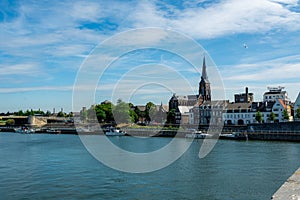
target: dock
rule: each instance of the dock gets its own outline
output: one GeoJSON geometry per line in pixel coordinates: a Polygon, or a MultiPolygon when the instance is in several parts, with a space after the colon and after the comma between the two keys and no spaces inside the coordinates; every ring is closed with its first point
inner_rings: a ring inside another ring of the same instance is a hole
{"type": "Polygon", "coordinates": [[[287,180],[272,197],[271,199],[276,200],[300,200],[300,167],[291,177],[287,179],[287,180]]]}

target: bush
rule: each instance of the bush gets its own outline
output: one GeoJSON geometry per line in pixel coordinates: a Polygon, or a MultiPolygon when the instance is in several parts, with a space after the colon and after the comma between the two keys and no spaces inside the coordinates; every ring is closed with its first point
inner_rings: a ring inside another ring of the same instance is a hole
{"type": "Polygon", "coordinates": [[[15,124],[15,120],[13,119],[10,119],[6,120],[6,125],[9,126],[14,125],[15,124]]]}

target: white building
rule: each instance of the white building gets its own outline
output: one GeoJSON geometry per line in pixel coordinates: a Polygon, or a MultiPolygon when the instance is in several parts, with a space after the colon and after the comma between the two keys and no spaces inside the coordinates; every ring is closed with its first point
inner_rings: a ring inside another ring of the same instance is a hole
{"type": "Polygon", "coordinates": [[[266,102],[262,103],[263,102],[254,102],[252,103],[231,103],[227,105],[227,110],[223,114],[224,124],[229,125],[242,125],[254,123],[258,123],[257,119],[256,121],[256,117],[258,110],[262,115],[262,122],[265,123],[269,122],[269,118],[271,111],[272,113],[272,108],[274,104],[274,102],[270,102],[270,103],[266,102]]]}
{"type": "Polygon", "coordinates": [[[181,114],[181,124],[194,124],[190,122],[192,122],[190,116],[191,113],[189,112],[191,108],[192,110],[193,106],[178,106],[179,110],[181,114]]]}
{"type": "Polygon", "coordinates": [[[268,89],[269,91],[264,93],[263,97],[263,101],[266,102],[275,102],[277,98],[278,99],[282,99],[286,105],[290,105],[291,102],[288,96],[288,93],[285,91],[283,91],[284,87],[279,86],[277,87],[268,87],[268,89]]]}
{"type": "Polygon", "coordinates": [[[256,116],[258,111],[261,113],[262,117],[262,123],[268,123],[273,122],[270,120],[270,116],[272,112],[275,114],[275,122],[279,122],[292,121],[293,117],[291,112],[291,108],[288,104],[287,106],[282,99],[276,99],[275,102],[264,102],[242,103],[231,103],[227,105],[227,110],[223,114],[224,123],[227,125],[242,125],[254,123],[258,123],[257,119],[256,121],[256,116]],[[284,110],[286,110],[288,114],[289,118],[290,119],[284,119],[284,110]]]}
{"type": "Polygon", "coordinates": [[[276,121],[282,122],[287,121],[292,121],[293,119],[293,117],[291,111],[291,107],[288,105],[286,105],[283,99],[276,99],[276,101],[272,109],[272,111],[275,115],[276,117],[276,121]],[[283,113],[285,109],[288,113],[289,117],[289,119],[284,119],[284,115],[283,113]]]}

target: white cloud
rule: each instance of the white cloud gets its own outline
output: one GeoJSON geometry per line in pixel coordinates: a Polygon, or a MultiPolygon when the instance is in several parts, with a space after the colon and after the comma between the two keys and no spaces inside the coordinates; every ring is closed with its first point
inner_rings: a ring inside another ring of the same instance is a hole
{"type": "Polygon", "coordinates": [[[221,72],[225,81],[274,81],[279,80],[277,81],[285,80],[288,82],[289,80],[298,78],[300,73],[300,55],[295,55],[293,56],[288,56],[286,57],[259,62],[252,64],[241,64],[233,66],[222,68],[221,72]]]}
{"type": "Polygon", "coordinates": [[[70,15],[75,19],[80,20],[86,20],[95,22],[96,21],[100,18],[101,18],[102,11],[99,4],[94,2],[75,2],[75,3],[71,9],[70,15]]]}
{"type": "MultiPolygon", "coordinates": [[[[300,27],[298,23],[300,19],[299,13],[296,13],[281,5],[282,1],[260,0],[224,0],[219,3],[213,4],[206,8],[200,7],[189,7],[178,11],[179,15],[173,18],[168,18],[166,12],[166,11],[161,10],[152,3],[142,1],[141,5],[139,5],[139,12],[133,14],[132,18],[136,20],[135,27],[151,26],[170,27],[188,34],[196,38],[213,38],[230,34],[241,33],[260,33],[272,30],[273,29],[280,28],[292,30],[299,30],[300,27]]],[[[286,1],[284,2],[289,5],[297,5],[295,1],[286,1]]]]}
{"type": "Polygon", "coordinates": [[[0,76],[15,75],[19,75],[36,76],[41,73],[41,72],[37,65],[37,64],[32,63],[34,64],[23,64],[5,65],[0,65],[0,76]]]}
{"type": "Polygon", "coordinates": [[[24,92],[41,91],[71,91],[73,87],[71,86],[41,86],[39,87],[27,87],[9,88],[0,88],[0,93],[15,93],[24,92]]]}
{"type": "MultiPolygon", "coordinates": [[[[46,2],[33,1],[29,3],[20,2],[20,7],[16,8],[18,13],[14,18],[0,23],[0,50],[3,54],[0,69],[0,76],[7,78],[17,75],[30,77],[59,70],[65,73],[64,69],[69,68],[66,64],[79,66],[82,60],[72,60],[74,56],[80,56],[84,58],[97,44],[120,30],[127,30],[131,28],[157,27],[170,28],[180,31],[197,39],[215,38],[237,33],[259,33],[272,32],[271,39],[277,40],[277,36],[274,30],[280,29],[286,32],[300,30],[300,18],[294,7],[299,6],[297,0],[225,0],[213,2],[200,7],[204,0],[185,1],[182,9],[166,3],[162,8],[154,1],[120,2],[108,1],[99,2],[95,1],[84,2],[80,1],[46,2]],[[100,27],[108,21],[116,27],[108,31],[105,27],[100,27]],[[95,23],[95,29],[85,26],[85,23],[95,23]],[[55,68],[55,70],[48,69],[55,68]]],[[[274,60],[234,66],[222,71],[228,84],[255,81],[263,81],[266,77],[272,81],[296,79],[299,73],[300,61],[291,62],[286,58],[281,60],[274,60]]],[[[152,44],[161,41],[168,35],[162,34],[142,35],[138,38],[130,37],[116,43],[117,44],[131,42],[136,45],[152,44]]],[[[42,87],[13,88],[0,90],[4,92],[32,91],[37,90],[69,90],[69,86],[56,87],[46,86],[42,87]]],[[[175,86],[185,94],[184,88],[174,82],[175,86]]],[[[109,55],[102,55],[104,60],[110,60],[109,55]]],[[[43,83],[40,79],[38,84],[49,84],[43,83]]],[[[79,88],[87,91],[90,88],[79,88]]],[[[133,83],[124,86],[131,87],[133,83]]],[[[277,45],[281,45],[280,39],[277,45]]]]}

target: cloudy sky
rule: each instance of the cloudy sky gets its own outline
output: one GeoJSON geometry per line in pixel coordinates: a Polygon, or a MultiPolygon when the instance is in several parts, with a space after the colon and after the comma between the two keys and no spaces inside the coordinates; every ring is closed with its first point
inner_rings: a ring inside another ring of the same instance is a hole
{"type": "MultiPolygon", "coordinates": [[[[226,99],[233,99],[233,94],[243,92],[246,85],[255,95],[255,99],[260,101],[268,86],[284,86],[293,102],[297,96],[300,89],[300,7],[298,0],[196,0],[174,1],[168,0],[154,1],[104,1],[42,1],[21,0],[17,1],[1,0],[0,5],[0,93],[1,102],[0,112],[15,111],[28,108],[48,110],[64,108],[65,111],[71,111],[73,89],[78,73],[90,55],[105,41],[125,31],[150,27],[156,27],[175,31],[197,41],[203,48],[208,59],[208,67],[215,65],[224,83],[226,99]]],[[[114,91],[122,82],[122,87],[127,89],[132,87],[127,79],[129,71],[135,71],[135,80],[142,80],[150,76],[167,80],[173,80],[173,88],[164,88],[164,82],[155,85],[155,79],[149,80],[152,84],[145,84],[141,81],[131,93],[130,99],[137,104],[144,104],[149,101],[166,104],[172,93],[183,94],[190,93],[181,83],[175,82],[179,77],[189,77],[192,89],[196,94],[202,65],[197,66],[199,71],[195,70],[182,58],[157,49],[151,50],[147,50],[130,52],[118,59],[101,75],[95,72],[99,79],[99,84],[95,91],[95,102],[100,102],[106,99],[123,97],[119,90],[112,95],[110,91],[114,91]]],[[[154,34],[150,38],[137,38],[137,42],[152,43],[160,42],[161,38],[154,34]]],[[[209,77],[213,79],[215,75],[208,73],[209,77]]],[[[198,63],[202,62],[201,55],[198,63]]]]}

